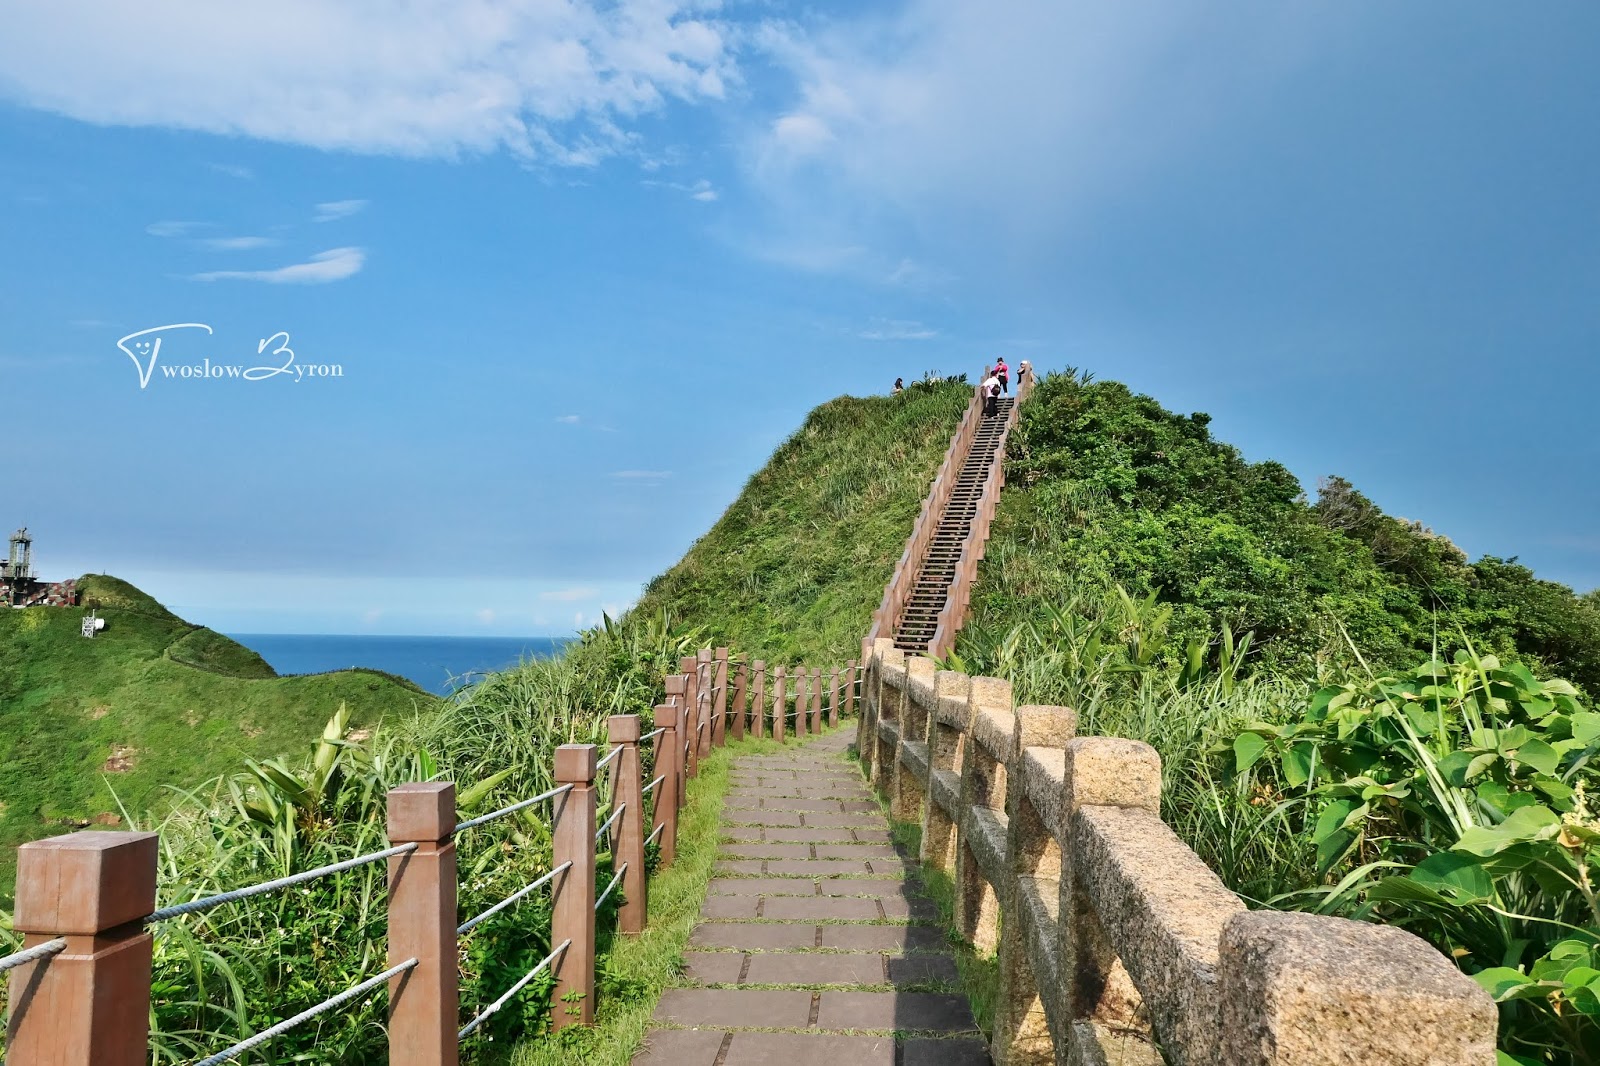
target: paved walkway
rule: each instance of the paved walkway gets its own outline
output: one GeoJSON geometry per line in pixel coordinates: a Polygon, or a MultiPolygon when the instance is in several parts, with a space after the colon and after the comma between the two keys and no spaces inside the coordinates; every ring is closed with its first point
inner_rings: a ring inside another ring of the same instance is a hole
{"type": "Polygon", "coordinates": [[[685,956],[684,987],[666,990],[657,1008],[645,1051],[633,1060],[639,1066],[987,1066],[990,1060],[975,1028],[932,903],[920,895],[916,864],[899,856],[890,844],[889,824],[855,766],[843,757],[853,729],[844,729],[779,754],[742,756],[734,762],[717,870],[685,956]]]}

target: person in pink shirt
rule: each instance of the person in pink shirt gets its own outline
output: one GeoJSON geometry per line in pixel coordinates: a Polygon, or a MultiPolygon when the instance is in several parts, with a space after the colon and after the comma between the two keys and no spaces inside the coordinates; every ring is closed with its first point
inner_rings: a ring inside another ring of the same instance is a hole
{"type": "Polygon", "coordinates": [[[997,361],[992,372],[997,377],[1003,393],[1009,394],[1009,368],[1001,356],[997,361]]]}

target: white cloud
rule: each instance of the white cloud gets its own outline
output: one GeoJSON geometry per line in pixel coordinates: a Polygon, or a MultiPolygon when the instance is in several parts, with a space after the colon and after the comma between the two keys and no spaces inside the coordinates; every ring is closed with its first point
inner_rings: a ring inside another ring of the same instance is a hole
{"type": "Polygon", "coordinates": [[[732,51],[738,31],[705,0],[421,0],[403,5],[287,0],[272,4],[223,5],[197,0],[155,0],[135,5],[109,0],[55,0],[50,4],[11,5],[0,41],[0,93],[17,102],[99,124],[174,127],[338,150],[417,156],[448,156],[505,149],[522,157],[566,165],[588,165],[636,146],[629,121],[674,101],[719,99],[737,74],[732,51]]]}
{"type": "Polygon", "coordinates": [[[720,194],[709,180],[703,178],[691,184],[651,180],[643,181],[643,185],[670,189],[686,194],[692,199],[702,202],[714,202],[720,198],[720,194]]]}
{"type": "Polygon", "coordinates": [[[274,246],[280,243],[277,239],[263,236],[239,236],[237,237],[209,238],[199,241],[204,246],[214,250],[233,251],[252,250],[274,246]]]}
{"type": "Polygon", "coordinates": [[[309,261],[273,269],[248,271],[240,270],[211,271],[190,275],[191,280],[207,281],[226,280],[251,280],[272,283],[291,283],[314,284],[343,280],[359,272],[364,264],[365,254],[361,248],[346,247],[333,249],[316,254],[309,261]]]}
{"type": "Polygon", "coordinates": [[[542,591],[539,595],[539,599],[544,601],[567,602],[575,602],[591,598],[599,594],[599,590],[592,587],[574,587],[542,591]]]}
{"type": "Polygon", "coordinates": [[[476,620],[482,625],[489,626],[494,624],[497,618],[497,612],[491,608],[482,608],[475,613],[476,620]]]}
{"type": "Polygon", "coordinates": [[[349,217],[361,211],[368,205],[369,201],[365,199],[349,199],[337,201],[320,203],[316,205],[316,214],[314,220],[319,223],[325,223],[349,217]]]}
{"type": "Polygon", "coordinates": [[[208,168],[217,173],[243,180],[253,179],[255,175],[249,167],[239,165],[216,163],[207,164],[208,168]]]}
{"type": "Polygon", "coordinates": [[[580,416],[576,414],[570,414],[568,415],[558,416],[555,420],[557,423],[571,425],[579,424],[581,420],[580,416]]]}
{"type": "Polygon", "coordinates": [[[611,472],[610,477],[628,480],[660,480],[672,477],[672,471],[636,470],[623,470],[611,472]]]}
{"type": "Polygon", "coordinates": [[[930,340],[938,336],[938,332],[916,321],[878,319],[869,327],[856,335],[865,340],[882,341],[930,340]]]}
{"type": "Polygon", "coordinates": [[[165,238],[171,238],[185,236],[198,229],[205,228],[207,224],[201,222],[165,220],[152,223],[146,227],[146,231],[149,235],[165,238]]]}
{"type": "Polygon", "coordinates": [[[756,37],[762,50],[796,79],[773,119],[751,123],[742,154],[744,170],[770,209],[765,226],[751,226],[759,255],[797,266],[904,284],[920,272],[904,270],[909,246],[933,261],[932,271],[979,246],[1003,254],[1030,249],[1059,249],[1075,223],[1106,198],[1125,198],[1143,181],[1159,180],[1184,158],[1262,112],[1282,80],[1314,50],[1331,46],[1360,15],[1328,2],[1247,9],[1197,5],[1096,4],[1058,0],[1010,0],[990,5],[961,0],[911,0],[894,6],[860,5],[858,14],[812,30],[771,26],[756,37]],[[865,247],[860,256],[827,256],[827,249],[865,247]]]}

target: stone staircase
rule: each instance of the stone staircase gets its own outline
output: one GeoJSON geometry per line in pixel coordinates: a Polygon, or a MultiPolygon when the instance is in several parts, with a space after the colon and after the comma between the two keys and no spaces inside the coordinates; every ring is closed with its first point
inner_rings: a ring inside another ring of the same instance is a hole
{"type": "Polygon", "coordinates": [[[985,482],[995,461],[1004,461],[1000,451],[1015,398],[1005,397],[999,400],[995,414],[983,417],[932,538],[920,563],[912,592],[892,632],[895,648],[927,655],[937,629],[939,616],[949,600],[963,546],[977,513],[985,482]]]}

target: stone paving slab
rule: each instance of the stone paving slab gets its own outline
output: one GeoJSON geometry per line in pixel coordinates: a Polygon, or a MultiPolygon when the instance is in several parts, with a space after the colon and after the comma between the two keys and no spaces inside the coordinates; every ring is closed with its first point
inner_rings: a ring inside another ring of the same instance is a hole
{"type": "Polygon", "coordinates": [[[776,920],[835,920],[872,921],[895,916],[881,913],[878,899],[780,896],[765,898],[761,917],[776,920]]]}
{"type": "Polygon", "coordinates": [[[895,1066],[895,1041],[890,1037],[818,1034],[735,1033],[729,1046],[725,1066],[895,1066]]]}
{"type": "Polygon", "coordinates": [[[821,996],[816,1026],[825,1029],[878,1029],[956,1032],[975,1031],[975,1026],[965,996],[931,993],[826,991],[821,996]]]}
{"type": "Polygon", "coordinates": [[[743,979],[744,984],[801,985],[880,985],[886,983],[884,955],[791,952],[766,954],[751,957],[743,979]]]}
{"type": "Polygon", "coordinates": [[[980,1039],[941,1039],[915,1038],[905,1041],[902,1066],[990,1066],[991,1061],[986,1044],[980,1039]]]}
{"type": "Polygon", "coordinates": [[[817,859],[847,859],[852,858],[873,859],[877,858],[890,859],[900,859],[900,853],[890,844],[849,842],[842,843],[816,844],[815,853],[817,859]]]}
{"type": "Polygon", "coordinates": [[[692,932],[688,943],[691,948],[736,948],[748,951],[770,951],[814,948],[819,935],[818,927],[811,925],[766,923],[703,923],[692,932]]]}
{"type": "Polygon", "coordinates": [[[669,989],[664,991],[653,1017],[654,1021],[695,1027],[778,1028],[807,1028],[810,1024],[812,993],[805,991],[729,989],[669,989]]]}
{"type": "Polygon", "coordinates": [[[865,860],[851,859],[773,859],[763,863],[766,875],[825,878],[880,876],[898,876],[904,874],[904,866],[897,870],[877,870],[865,860]]]}
{"type": "Polygon", "coordinates": [[[777,859],[781,860],[802,859],[810,859],[813,846],[805,844],[751,844],[749,845],[724,845],[718,853],[724,857],[738,859],[777,859]]]}
{"type": "Polygon", "coordinates": [[[657,1030],[648,1032],[644,1051],[633,1059],[633,1066],[714,1066],[725,1038],[725,1033],[699,1030],[657,1030]]]}
{"type": "Polygon", "coordinates": [[[947,936],[942,930],[920,926],[893,926],[827,925],[819,929],[820,948],[858,951],[909,952],[949,952],[947,936]]]}

